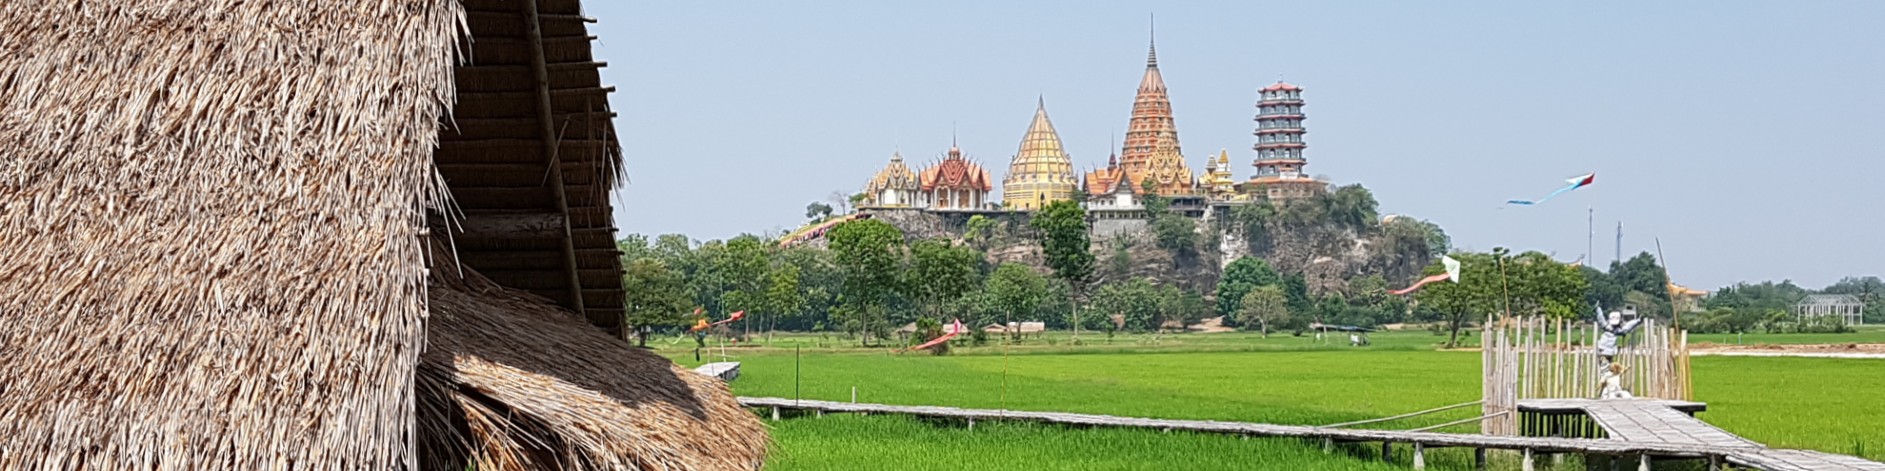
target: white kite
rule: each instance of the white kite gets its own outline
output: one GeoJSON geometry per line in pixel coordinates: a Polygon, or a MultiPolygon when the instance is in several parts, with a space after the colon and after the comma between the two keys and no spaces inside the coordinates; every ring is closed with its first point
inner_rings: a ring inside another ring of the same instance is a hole
{"type": "Polygon", "coordinates": [[[1423,286],[1430,283],[1442,281],[1451,281],[1455,283],[1459,282],[1461,267],[1460,262],[1448,256],[1443,255],[1442,262],[1445,269],[1445,273],[1429,276],[1418,281],[1411,286],[1400,290],[1389,291],[1390,294],[1399,295],[1407,294],[1417,290],[1423,286]]]}

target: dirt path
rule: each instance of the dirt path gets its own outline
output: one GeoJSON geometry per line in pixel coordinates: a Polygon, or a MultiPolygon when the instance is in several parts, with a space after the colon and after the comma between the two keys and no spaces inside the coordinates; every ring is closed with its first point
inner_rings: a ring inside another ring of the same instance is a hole
{"type": "Polygon", "coordinates": [[[1885,344],[1859,344],[1855,343],[1835,344],[1789,345],[1729,345],[1706,343],[1699,343],[1691,347],[1691,355],[1787,357],[1840,358],[1865,359],[1885,359],[1885,344]]]}

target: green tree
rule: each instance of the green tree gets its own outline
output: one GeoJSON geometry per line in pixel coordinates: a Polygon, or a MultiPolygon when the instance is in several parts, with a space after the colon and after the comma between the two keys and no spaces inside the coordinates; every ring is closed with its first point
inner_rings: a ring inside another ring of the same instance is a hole
{"type": "Polygon", "coordinates": [[[1589,285],[1579,268],[1558,262],[1541,252],[1530,251],[1504,259],[1507,282],[1505,289],[1511,293],[1509,303],[1512,315],[1578,319],[1588,314],[1589,305],[1584,302],[1589,285]]]}
{"type": "Polygon", "coordinates": [[[1239,314],[1243,296],[1256,287],[1277,285],[1281,283],[1281,278],[1264,260],[1251,257],[1243,257],[1234,261],[1225,268],[1216,288],[1216,310],[1218,314],[1234,318],[1239,314]]]}
{"type": "Polygon", "coordinates": [[[1165,214],[1154,219],[1151,227],[1157,246],[1170,252],[1174,255],[1174,263],[1184,260],[1188,260],[1196,256],[1199,239],[1195,222],[1190,218],[1172,214],[1165,214]]]}
{"type": "Polygon", "coordinates": [[[1379,217],[1377,207],[1378,205],[1371,192],[1358,183],[1339,187],[1326,196],[1327,213],[1334,223],[1358,231],[1364,231],[1374,226],[1379,217]]]}
{"type": "Polygon", "coordinates": [[[1095,294],[1094,308],[1109,316],[1119,316],[1124,319],[1125,329],[1142,332],[1157,329],[1161,318],[1160,307],[1160,295],[1156,286],[1141,277],[1124,282],[1110,283],[1100,287],[1095,294]]]}
{"type": "Polygon", "coordinates": [[[972,215],[966,223],[967,227],[963,237],[965,240],[979,248],[986,249],[989,241],[993,236],[995,231],[996,221],[981,215],[972,215]]]}
{"type": "Polygon", "coordinates": [[[1182,332],[1186,327],[1197,323],[1203,317],[1203,313],[1207,310],[1203,297],[1192,291],[1169,285],[1159,288],[1159,315],[1156,324],[1162,329],[1166,323],[1172,322],[1179,324],[1178,330],[1182,332]]]}
{"type": "Polygon", "coordinates": [[[1271,325],[1281,325],[1289,323],[1290,313],[1287,297],[1281,288],[1275,285],[1260,285],[1247,292],[1240,301],[1237,316],[1244,326],[1256,325],[1264,337],[1267,338],[1271,325]]]}
{"type": "MultiPolygon", "coordinates": [[[[1014,263],[1004,263],[995,270],[985,283],[985,289],[1004,315],[1006,322],[1016,322],[1016,317],[1025,320],[1035,313],[1048,293],[1047,280],[1026,266],[1014,263]]],[[[1014,340],[1018,340],[1018,329],[1014,329],[1015,336],[1014,340]]]]}
{"type": "Polygon", "coordinates": [[[877,219],[863,219],[840,224],[830,230],[827,237],[842,276],[842,297],[848,307],[847,312],[854,317],[852,326],[863,334],[863,343],[869,346],[872,333],[881,329],[883,320],[881,315],[890,297],[898,291],[903,248],[903,235],[893,226],[877,219]]]}
{"type": "Polygon", "coordinates": [[[1820,291],[1825,294],[1848,294],[1858,296],[1865,304],[1863,320],[1867,323],[1885,323],[1885,281],[1876,276],[1867,276],[1863,277],[1846,277],[1820,291]]]}
{"type": "Polygon", "coordinates": [[[1245,239],[1246,244],[1252,252],[1265,252],[1272,242],[1269,225],[1277,216],[1277,208],[1265,197],[1260,197],[1250,203],[1239,206],[1234,209],[1231,218],[1245,239]]]}
{"type": "Polygon", "coordinates": [[[771,341],[773,332],[778,328],[779,316],[792,316],[802,312],[806,304],[806,297],[801,286],[800,275],[801,271],[798,266],[791,264],[780,264],[771,270],[768,286],[765,294],[767,323],[767,340],[771,341]]]}
{"type": "MultiPolygon", "coordinates": [[[[1459,283],[1444,282],[1427,285],[1414,295],[1422,307],[1438,313],[1447,324],[1450,334],[1446,346],[1450,348],[1458,346],[1459,331],[1469,318],[1498,312],[1501,302],[1501,283],[1497,269],[1498,261],[1494,254],[1476,253],[1454,253],[1453,257],[1461,262],[1461,274],[1459,283]]],[[[1437,262],[1425,269],[1425,275],[1444,273],[1444,268],[1437,262]]]]}
{"type": "Polygon", "coordinates": [[[638,345],[645,347],[648,330],[665,327],[686,326],[693,305],[684,290],[684,285],[680,277],[665,266],[661,261],[651,258],[641,258],[633,261],[625,268],[623,281],[626,289],[625,322],[634,328],[638,345]]]}
{"type": "Polygon", "coordinates": [[[1170,202],[1168,198],[1158,194],[1155,180],[1151,178],[1144,178],[1142,182],[1140,191],[1137,193],[1139,202],[1144,209],[1148,218],[1154,220],[1167,214],[1170,202]]]}
{"type": "Polygon", "coordinates": [[[1043,250],[1046,265],[1053,270],[1054,276],[1066,282],[1075,300],[1073,310],[1074,339],[1077,344],[1081,323],[1079,319],[1086,293],[1087,285],[1093,274],[1095,258],[1091,251],[1086,213],[1076,202],[1062,200],[1051,202],[1033,215],[1030,223],[1043,250]]]}
{"type": "MultiPolygon", "coordinates": [[[[726,241],[722,250],[715,251],[709,261],[712,273],[717,276],[722,294],[721,309],[728,311],[741,310],[759,314],[768,307],[766,296],[770,280],[768,279],[770,266],[766,243],[757,237],[749,234],[735,237],[726,241]]],[[[751,324],[747,319],[739,322],[746,333],[750,334],[751,324]]]]}
{"type": "Polygon", "coordinates": [[[833,206],[820,202],[811,202],[806,207],[805,218],[812,220],[821,220],[830,217],[834,210],[833,206]]]}
{"type": "Polygon", "coordinates": [[[911,244],[910,269],[904,272],[906,279],[904,285],[926,310],[929,316],[941,320],[943,307],[976,288],[980,282],[978,269],[982,259],[981,254],[969,248],[955,246],[944,240],[923,240],[911,244]]]}

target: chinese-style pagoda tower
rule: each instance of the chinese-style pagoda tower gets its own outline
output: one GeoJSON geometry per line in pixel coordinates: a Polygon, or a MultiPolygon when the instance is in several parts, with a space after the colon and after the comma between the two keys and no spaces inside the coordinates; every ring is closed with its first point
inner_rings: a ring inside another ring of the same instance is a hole
{"type": "Polygon", "coordinates": [[[1049,118],[1042,100],[1037,102],[1037,110],[1003,181],[1003,205],[1005,209],[1018,210],[1037,210],[1050,201],[1071,200],[1076,183],[1071,160],[1049,118]]]}
{"type": "Polygon", "coordinates": [[[992,189],[991,179],[988,172],[981,166],[967,159],[959,149],[952,145],[944,159],[936,164],[922,170],[919,174],[919,197],[927,203],[926,208],[933,210],[982,210],[988,199],[988,194],[992,189]]]}
{"type": "Polygon", "coordinates": [[[1257,142],[1253,148],[1257,155],[1255,162],[1256,173],[1246,186],[1253,194],[1275,200],[1309,197],[1326,190],[1327,183],[1307,176],[1304,172],[1306,161],[1303,154],[1306,147],[1304,140],[1302,89],[1295,85],[1279,81],[1260,90],[1256,130],[1257,142]]]}
{"type": "Polygon", "coordinates": [[[1121,166],[1125,171],[1128,180],[1136,185],[1142,185],[1145,178],[1154,178],[1157,195],[1179,195],[1192,193],[1194,187],[1192,174],[1185,163],[1174,122],[1170,101],[1158,66],[1155,39],[1149,49],[1146,70],[1136,95],[1124,145],[1121,151],[1121,166]]]}

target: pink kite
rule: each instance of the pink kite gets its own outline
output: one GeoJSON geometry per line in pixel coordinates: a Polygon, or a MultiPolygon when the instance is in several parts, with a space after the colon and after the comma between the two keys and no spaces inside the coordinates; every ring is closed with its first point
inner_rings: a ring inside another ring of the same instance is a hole
{"type": "Polygon", "coordinates": [[[1445,273],[1433,275],[1422,279],[1411,286],[1400,290],[1389,291],[1390,294],[1397,295],[1407,294],[1415,291],[1427,284],[1442,281],[1451,281],[1455,283],[1459,283],[1460,268],[1461,270],[1460,262],[1448,256],[1443,256],[1442,263],[1445,268],[1445,273]]]}
{"type": "Polygon", "coordinates": [[[921,350],[926,349],[946,342],[955,337],[965,330],[964,326],[959,319],[955,319],[950,329],[950,331],[936,338],[922,344],[905,349],[902,351],[921,350]]]}

